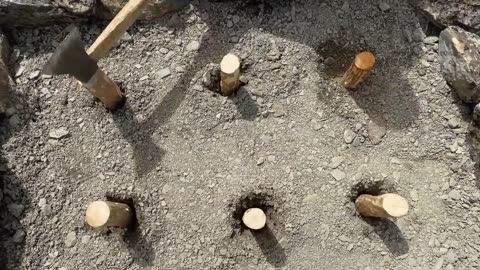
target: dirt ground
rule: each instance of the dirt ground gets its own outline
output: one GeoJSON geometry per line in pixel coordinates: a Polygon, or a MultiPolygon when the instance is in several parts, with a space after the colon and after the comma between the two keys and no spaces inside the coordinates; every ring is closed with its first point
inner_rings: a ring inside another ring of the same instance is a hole
{"type": "MultiPolygon", "coordinates": [[[[12,31],[14,58],[10,67],[16,76],[8,115],[1,127],[2,153],[6,209],[0,222],[4,227],[2,264],[8,269],[356,269],[366,270],[387,269],[480,269],[480,191],[470,152],[467,131],[472,109],[458,101],[440,74],[437,56],[438,30],[423,21],[406,1],[273,1],[198,1],[186,9],[157,21],[137,23],[101,65],[122,88],[127,98],[124,106],[111,114],[72,78],[44,76],[38,72],[67,33],[67,25],[12,31]],[[85,210],[90,201],[108,198],[130,201],[136,210],[138,225],[130,230],[95,230],[85,225],[85,210]],[[410,201],[410,214],[396,220],[363,219],[355,214],[352,198],[362,192],[398,192],[410,201]],[[241,56],[245,85],[233,97],[224,97],[203,86],[203,75],[210,63],[218,63],[229,51],[241,56]],[[339,85],[338,80],[357,52],[370,49],[377,57],[377,66],[357,90],[349,91],[339,85]],[[251,205],[262,206],[268,213],[268,229],[253,234],[239,227],[238,212],[251,205]],[[68,135],[60,139],[50,138],[50,132],[66,128],[68,135]]],[[[107,22],[93,21],[79,26],[86,44],[92,44],[107,22]]]]}

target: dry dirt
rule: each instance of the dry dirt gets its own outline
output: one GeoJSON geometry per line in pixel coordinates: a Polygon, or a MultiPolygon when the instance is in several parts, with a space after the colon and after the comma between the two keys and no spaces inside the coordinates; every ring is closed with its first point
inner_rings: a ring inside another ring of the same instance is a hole
{"type": "MultiPolygon", "coordinates": [[[[16,76],[8,115],[1,127],[4,198],[5,207],[1,209],[2,269],[362,269],[480,269],[480,194],[470,153],[467,131],[472,111],[454,96],[439,72],[436,39],[439,30],[426,24],[405,1],[298,1],[234,1],[220,2],[198,1],[188,8],[157,21],[137,23],[100,65],[122,86],[127,98],[125,105],[113,113],[107,111],[71,78],[42,76],[38,72],[67,33],[67,24],[35,29],[17,29],[11,32],[15,57],[10,66],[16,76]],[[106,198],[130,201],[136,209],[138,225],[130,231],[94,230],[85,225],[84,216],[88,202],[106,198]],[[352,200],[358,193],[395,191],[409,199],[410,215],[396,220],[363,219],[355,215],[352,200]],[[230,51],[242,57],[243,75],[248,82],[233,97],[224,97],[205,88],[202,77],[209,64],[218,63],[230,51]],[[346,91],[337,81],[357,51],[372,50],[379,60],[375,69],[356,91],[346,91]],[[238,212],[252,204],[262,207],[269,213],[268,229],[254,234],[239,227],[238,212]],[[65,128],[69,135],[60,139],[49,138],[49,132],[65,128]]],[[[93,21],[79,26],[85,42],[90,45],[105,26],[105,22],[93,21]]]]}

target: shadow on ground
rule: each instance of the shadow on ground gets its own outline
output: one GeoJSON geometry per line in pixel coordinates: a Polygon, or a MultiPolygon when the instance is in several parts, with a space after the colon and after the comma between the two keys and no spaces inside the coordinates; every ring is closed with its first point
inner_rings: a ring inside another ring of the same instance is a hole
{"type": "Polygon", "coordinates": [[[258,231],[251,231],[252,234],[266,259],[269,263],[275,267],[282,267],[286,265],[287,259],[283,247],[279,243],[276,237],[269,227],[267,226],[262,229],[258,231]]]}
{"type": "Polygon", "coordinates": [[[409,251],[409,246],[408,242],[401,231],[395,223],[388,219],[363,217],[362,219],[373,228],[373,230],[380,238],[391,253],[395,256],[401,256],[407,254],[409,251]]]}

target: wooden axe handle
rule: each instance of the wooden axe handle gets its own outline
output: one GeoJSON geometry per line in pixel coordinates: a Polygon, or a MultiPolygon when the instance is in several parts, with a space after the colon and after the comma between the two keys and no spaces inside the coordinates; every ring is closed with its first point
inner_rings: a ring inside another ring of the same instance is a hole
{"type": "Polygon", "coordinates": [[[111,48],[117,43],[127,30],[137,19],[140,15],[148,0],[130,0],[113,19],[96,40],[92,46],[86,51],[92,59],[97,62],[102,58],[106,56],[111,48]]]}

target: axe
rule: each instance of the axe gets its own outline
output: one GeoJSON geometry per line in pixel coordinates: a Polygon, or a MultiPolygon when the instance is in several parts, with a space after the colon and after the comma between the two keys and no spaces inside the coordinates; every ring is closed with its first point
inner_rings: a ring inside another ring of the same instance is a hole
{"type": "Polygon", "coordinates": [[[67,74],[74,77],[109,109],[114,110],[124,98],[119,88],[114,81],[109,78],[97,65],[97,61],[106,56],[115,43],[116,44],[126,31],[135,21],[141,13],[148,0],[130,0],[115,17],[97,39],[86,53],[85,47],[80,38],[80,33],[77,28],[73,28],[66,38],[62,42],[44,67],[43,74],[57,75],[58,74],[67,74]]]}

